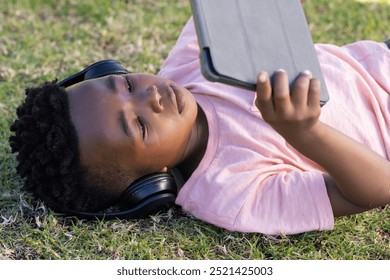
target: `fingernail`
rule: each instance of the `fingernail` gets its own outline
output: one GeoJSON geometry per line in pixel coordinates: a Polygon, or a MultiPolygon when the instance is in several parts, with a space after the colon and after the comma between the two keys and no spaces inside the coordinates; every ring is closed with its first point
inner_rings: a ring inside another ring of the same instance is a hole
{"type": "Polygon", "coordinates": [[[309,70],[305,70],[301,73],[307,76],[310,76],[311,78],[312,74],[309,70]]]}
{"type": "Polygon", "coordinates": [[[281,69],[276,70],[276,72],[283,73],[287,72],[285,70],[280,68],[281,69]]]}
{"type": "Polygon", "coordinates": [[[265,83],[267,78],[266,74],[263,72],[260,73],[258,78],[261,83],[265,83]]]}

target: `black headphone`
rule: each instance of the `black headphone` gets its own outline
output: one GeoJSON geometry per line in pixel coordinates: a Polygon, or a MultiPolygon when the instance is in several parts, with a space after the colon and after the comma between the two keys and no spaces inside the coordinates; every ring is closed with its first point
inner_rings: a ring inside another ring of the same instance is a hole
{"type": "MultiPolygon", "coordinates": [[[[75,216],[82,219],[126,219],[145,218],[160,211],[169,209],[174,205],[177,193],[177,188],[173,176],[168,173],[160,172],[141,177],[135,181],[123,192],[115,206],[117,206],[122,210],[110,212],[82,212],[71,210],[65,210],[66,214],[75,216]]],[[[93,79],[109,75],[117,75],[130,73],[127,69],[117,61],[112,59],[107,59],[92,64],[83,70],[57,83],[61,86],[65,88],[85,80],[93,79]]]]}

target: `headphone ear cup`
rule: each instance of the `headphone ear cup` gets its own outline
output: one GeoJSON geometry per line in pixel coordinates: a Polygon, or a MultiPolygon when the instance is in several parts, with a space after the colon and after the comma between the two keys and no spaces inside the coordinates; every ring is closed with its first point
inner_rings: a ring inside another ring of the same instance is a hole
{"type": "Polygon", "coordinates": [[[177,193],[177,189],[174,178],[170,174],[163,172],[160,173],[156,173],[144,176],[138,179],[129,186],[123,193],[119,199],[118,204],[119,207],[125,209],[133,209],[142,204],[144,213],[138,213],[147,216],[148,216],[161,210],[164,208],[169,208],[174,205],[177,193]]]}
{"type": "Polygon", "coordinates": [[[119,199],[117,204],[123,210],[110,212],[86,212],[69,210],[65,211],[65,214],[75,216],[81,219],[86,219],[90,220],[95,219],[130,219],[145,218],[160,211],[171,208],[175,203],[177,193],[177,189],[174,178],[167,173],[154,173],[154,174],[143,176],[131,184],[124,192],[119,199]]]}

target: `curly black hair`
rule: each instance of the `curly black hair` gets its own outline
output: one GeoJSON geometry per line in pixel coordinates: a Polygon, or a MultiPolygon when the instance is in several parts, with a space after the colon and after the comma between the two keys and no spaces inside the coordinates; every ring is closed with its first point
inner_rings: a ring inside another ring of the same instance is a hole
{"type": "Polygon", "coordinates": [[[101,188],[94,186],[86,181],[87,172],[80,162],[80,156],[77,133],[71,121],[66,90],[53,81],[44,83],[40,86],[26,89],[26,98],[17,109],[17,117],[10,129],[15,134],[8,139],[13,153],[17,153],[17,172],[24,180],[23,188],[44,202],[49,207],[56,211],[65,212],[69,210],[81,211],[92,210],[100,210],[104,209],[113,203],[113,198],[101,188]]]}

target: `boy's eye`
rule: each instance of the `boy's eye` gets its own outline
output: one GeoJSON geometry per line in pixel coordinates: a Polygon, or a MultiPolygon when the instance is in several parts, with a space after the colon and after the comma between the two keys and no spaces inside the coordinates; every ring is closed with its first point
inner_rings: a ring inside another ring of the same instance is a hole
{"type": "Polygon", "coordinates": [[[134,90],[134,86],[131,80],[129,80],[126,76],[127,88],[129,93],[130,91],[130,93],[134,90]]]}
{"type": "Polygon", "coordinates": [[[142,137],[144,139],[145,139],[146,133],[146,126],[142,118],[138,116],[137,119],[141,129],[142,137]]]}

